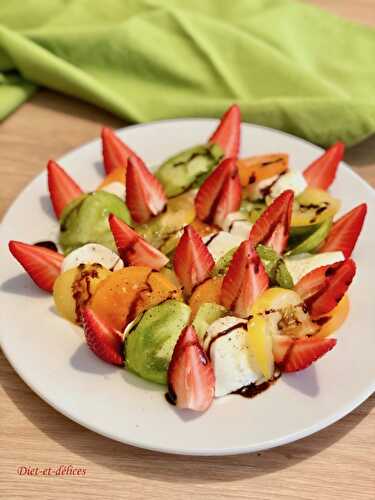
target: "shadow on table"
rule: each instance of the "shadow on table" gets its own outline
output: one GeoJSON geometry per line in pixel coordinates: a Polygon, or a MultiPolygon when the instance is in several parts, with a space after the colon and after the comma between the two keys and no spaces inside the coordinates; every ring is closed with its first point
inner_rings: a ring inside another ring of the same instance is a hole
{"type": "Polygon", "coordinates": [[[58,413],[30,391],[25,391],[24,382],[9,368],[9,375],[12,379],[12,383],[3,384],[4,389],[21,412],[37,427],[50,438],[66,449],[88,461],[90,461],[119,473],[124,473],[144,479],[159,480],[172,482],[191,483],[199,481],[201,483],[234,481],[268,474],[284,469],[313,456],[341,439],[361,422],[375,405],[375,397],[371,398],[352,413],[337,423],[313,435],[291,444],[258,453],[220,457],[191,457],[170,455],[134,448],[103,437],[87,430],[58,413]]]}
{"type": "Polygon", "coordinates": [[[375,163],[375,135],[373,135],[368,138],[357,145],[347,149],[344,160],[353,166],[358,167],[375,163]]]}

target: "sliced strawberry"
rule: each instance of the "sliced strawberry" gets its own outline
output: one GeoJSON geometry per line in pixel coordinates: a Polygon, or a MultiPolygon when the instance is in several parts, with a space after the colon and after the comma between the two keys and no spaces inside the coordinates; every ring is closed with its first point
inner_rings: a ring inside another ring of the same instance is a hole
{"type": "Polygon", "coordinates": [[[130,157],[128,161],[126,180],[126,203],[135,222],[140,223],[146,223],[151,217],[156,215],[163,211],[166,205],[167,201],[163,187],[157,179],[148,169],[142,160],[137,157],[130,157]]]}
{"type": "Polygon", "coordinates": [[[331,311],[340,301],[346,292],[352,281],[356,271],[356,267],[353,260],[349,259],[334,264],[320,267],[310,272],[301,278],[294,288],[306,305],[312,318],[314,319],[331,311]]]}
{"type": "Polygon", "coordinates": [[[338,166],[343,157],[345,149],[345,145],[341,142],[337,142],[309,166],[303,172],[305,179],[310,187],[319,188],[325,190],[331,185],[335,178],[338,166]]]}
{"type": "Polygon", "coordinates": [[[48,292],[52,292],[54,283],[61,271],[61,267],[64,256],[59,253],[44,247],[33,245],[12,240],[9,243],[9,249],[12,254],[24,268],[38,287],[48,292]]]}
{"type": "Polygon", "coordinates": [[[269,282],[269,278],[257,253],[252,246],[249,240],[242,242],[235,253],[223,281],[221,292],[221,304],[232,311],[237,315],[244,318],[249,317],[252,306],[256,299],[262,292],[268,288],[269,282]]]}
{"type": "Polygon", "coordinates": [[[281,335],[275,334],[272,338],[272,348],[273,352],[274,360],[276,364],[282,364],[288,353],[291,348],[294,341],[290,336],[286,335],[281,335]]]}
{"type": "Polygon", "coordinates": [[[227,215],[228,211],[234,211],[239,208],[241,201],[241,187],[235,158],[229,158],[222,161],[219,165],[204,182],[200,188],[195,198],[195,205],[197,216],[201,221],[210,223],[214,222],[218,224],[227,215]]]}
{"type": "Polygon", "coordinates": [[[196,286],[205,280],[214,266],[214,260],[199,234],[189,225],[184,228],[184,232],[176,248],[173,262],[175,273],[183,286],[186,294],[190,295],[195,286],[196,286]]]}
{"type": "Polygon", "coordinates": [[[259,243],[270,247],[280,254],[285,251],[288,242],[294,195],[293,190],[286,190],[274,200],[272,204],[265,210],[255,223],[251,230],[249,240],[255,248],[259,243]]]}
{"type": "Polygon", "coordinates": [[[342,251],[346,259],[349,258],[351,255],[362,229],[367,210],[367,206],[365,202],[344,215],[334,223],[327,238],[319,250],[320,252],[337,251],[342,251]]]}
{"type": "Polygon", "coordinates": [[[208,409],[212,402],[214,397],[214,392],[215,378],[213,368],[211,363],[201,346],[194,327],[190,325],[183,330],[176,344],[168,370],[168,392],[167,399],[178,407],[198,411],[204,411],[208,409]]]}
{"type": "Polygon", "coordinates": [[[57,218],[60,218],[62,212],[66,205],[83,194],[83,192],[79,186],[75,182],[57,163],[52,160],[50,160],[47,165],[48,187],[53,208],[57,218]]]}
{"type": "Polygon", "coordinates": [[[321,339],[312,337],[308,337],[295,340],[286,358],[286,361],[283,365],[282,371],[287,372],[293,372],[305,369],[315,361],[320,358],[329,351],[336,345],[336,339],[326,338],[321,339]]]}
{"type": "Polygon", "coordinates": [[[120,256],[126,264],[133,266],[145,266],[157,270],[159,270],[167,264],[168,258],[162,253],[147,242],[124,222],[113,214],[110,214],[109,218],[109,222],[116,244],[120,256]]]}
{"type": "Polygon", "coordinates": [[[82,319],[84,331],[87,343],[92,352],[104,361],[108,363],[120,366],[124,366],[123,349],[123,342],[121,334],[103,322],[93,310],[88,307],[82,309],[82,319]]]}
{"type": "Polygon", "coordinates": [[[236,105],[232,105],[221,118],[219,125],[209,140],[210,143],[217,144],[224,152],[225,157],[237,157],[239,152],[240,145],[241,117],[240,108],[236,105]]]}
{"type": "Polygon", "coordinates": [[[126,170],[128,158],[131,156],[136,156],[134,152],[122,141],[118,138],[112,129],[103,126],[101,133],[103,159],[105,171],[107,175],[117,168],[120,167],[124,167],[126,170]]]}

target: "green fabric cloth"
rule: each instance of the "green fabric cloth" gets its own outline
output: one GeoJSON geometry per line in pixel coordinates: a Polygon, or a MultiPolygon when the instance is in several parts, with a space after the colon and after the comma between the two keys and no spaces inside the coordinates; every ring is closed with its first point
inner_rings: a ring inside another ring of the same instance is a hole
{"type": "Polygon", "coordinates": [[[1,0],[0,5],[0,119],[5,117],[33,93],[37,86],[44,86],[77,97],[106,109],[130,122],[140,122],[173,117],[196,116],[219,116],[233,101],[240,105],[244,120],[284,130],[326,146],[341,139],[349,145],[358,142],[375,131],[375,30],[344,21],[307,4],[290,0],[104,0],[1,0]]]}

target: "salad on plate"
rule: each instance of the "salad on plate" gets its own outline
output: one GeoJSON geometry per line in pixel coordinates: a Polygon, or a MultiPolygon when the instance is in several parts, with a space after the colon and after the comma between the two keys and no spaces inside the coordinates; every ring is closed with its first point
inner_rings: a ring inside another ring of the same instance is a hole
{"type": "Polygon", "coordinates": [[[48,189],[59,226],[58,241],[27,242],[9,241],[9,249],[38,287],[52,294],[56,309],[63,318],[83,328],[86,345],[100,360],[126,369],[148,381],[166,386],[166,401],[179,407],[201,412],[209,408],[214,399],[233,393],[250,398],[268,388],[284,373],[304,370],[336,346],[336,339],[331,336],[343,324],[349,313],[348,289],[355,275],[356,267],[351,255],[361,231],[367,210],[366,204],[360,204],[339,218],[340,201],[328,192],[345,151],[342,143],[335,144],[301,172],[290,170],[288,153],[278,153],[240,159],[241,115],[237,105],[228,109],[210,138],[202,138],[204,142],[169,158],[152,173],[139,156],[106,127],[101,131],[105,176],[96,191],[87,193],[53,160],[47,164],[48,189]]]}

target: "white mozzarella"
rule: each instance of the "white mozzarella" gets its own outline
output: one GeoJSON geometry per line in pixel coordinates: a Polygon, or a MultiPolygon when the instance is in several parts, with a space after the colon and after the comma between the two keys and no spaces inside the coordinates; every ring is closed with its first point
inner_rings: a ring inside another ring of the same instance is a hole
{"type": "Polygon", "coordinates": [[[221,231],[214,235],[209,235],[203,238],[203,240],[212,256],[216,262],[228,252],[234,248],[239,246],[243,240],[243,238],[231,234],[225,231],[221,231]]]}
{"type": "Polygon", "coordinates": [[[105,191],[113,194],[119,197],[123,200],[125,200],[125,194],[126,190],[125,189],[125,185],[120,182],[116,181],[110,183],[102,188],[100,190],[105,191]]]}
{"type": "Polygon", "coordinates": [[[264,197],[264,195],[262,191],[267,188],[271,185],[277,180],[279,176],[275,175],[253,184],[249,184],[248,189],[248,194],[250,201],[254,201],[265,198],[264,197]]]}
{"type": "Polygon", "coordinates": [[[336,251],[334,252],[325,252],[318,254],[311,255],[313,254],[304,253],[285,258],[285,263],[295,285],[304,275],[319,267],[332,264],[344,260],[344,254],[340,251],[336,251]]]}
{"type": "Polygon", "coordinates": [[[211,359],[215,375],[215,397],[223,396],[250,384],[261,380],[262,376],[254,358],[251,353],[248,347],[247,338],[246,321],[240,319],[232,316],[227,316],[212,323],[208,329],[204,339],[204,348],[210,350],[209,354],[211,359]],[[223,334],[227,329],[237,326],[239,326],[229,332],[223,334]]]}
{"type": "Polygon", "coordinates": [[[222,230],[226,231],[235,236],[237,236],[245,240],[249,237],[250,232],[253,225],[248,219],[244,213],[239,211],[235,212],[232,212],[227,215],[222,226],[222,230]]]}
{"type": "Polygon", "coordinates": [[[279,176],[275,183],[271,187],[269,195],[271,199],[275,199],[286,190],[292,190],[297,197],[301,193],[307,188],[307,183],[302,173],[297,171],[289,171],[284,174],[279,176]]]}
{"type": "Polygon", "coordinates": [[[81,264],[90,264],[97,263],[110,270],[117,270],[124,267],[123,263],[119,255],[102,245],[93,243],[89,243],[74,250],[65,257],[62,264],[62,272],[80,265],[81,264]]]}

